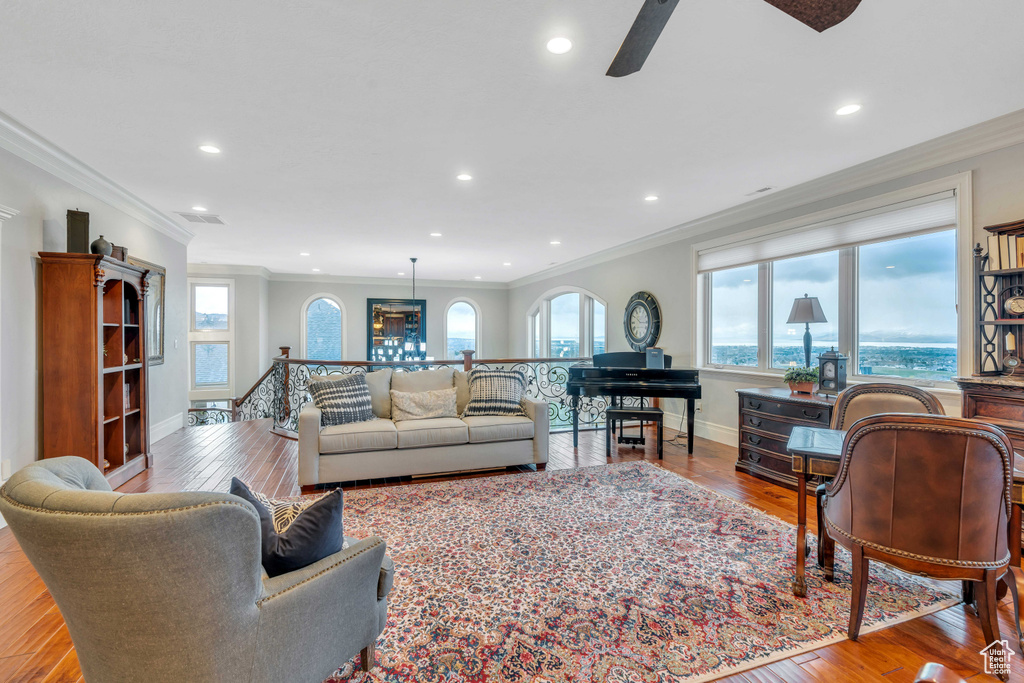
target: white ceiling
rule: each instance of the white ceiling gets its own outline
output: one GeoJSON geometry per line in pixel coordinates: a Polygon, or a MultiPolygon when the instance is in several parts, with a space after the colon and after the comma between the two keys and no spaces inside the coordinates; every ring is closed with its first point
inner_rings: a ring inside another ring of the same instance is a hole
{"type": "Polygon", "coordinates": [[[821,35],[760,0],[682,0],[642,71],[618,80],[603,75],[641,5],[641,0],[490,1],[474,0],[313,1],[277,2],[94,0],[84,3],[7,0],[0,7],[0,108],[168,214],[201,205],[229,221],[229,227],[187,225],[198,234],[189,248],[189,261],[264,266],[277,272],[386,277],[408,271],[408,256],[419,256],[419,278],[507,281],[748,201],[747,194],[763,186],[788,187],[1024,107],[1023,3],[1018,0],[865,0],[849,20],[821,35]],[[571,37],[576,47],[563,57],[547,53],[544,43],[556,34],[571,37]],[[841,119],[833,110],[851,101],[864,104],[862,113],[841,119]],[[197,151],[204,142],[224,149],[218,157],[197,151]],[[462,171],[475,176],[468,184],[454,179],[462,171]]]}

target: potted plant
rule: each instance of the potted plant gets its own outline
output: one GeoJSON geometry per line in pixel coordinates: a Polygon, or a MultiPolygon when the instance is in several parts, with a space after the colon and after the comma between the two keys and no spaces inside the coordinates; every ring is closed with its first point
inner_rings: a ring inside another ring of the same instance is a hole
{"type": "Polygon", "coordinates": [[[784,380],[788,383],[790,388],[793,393],[813,393],[814,386],[818,379],[818,368],[804,368],[792,367],[787,370],[784,376],[784,380]]]}

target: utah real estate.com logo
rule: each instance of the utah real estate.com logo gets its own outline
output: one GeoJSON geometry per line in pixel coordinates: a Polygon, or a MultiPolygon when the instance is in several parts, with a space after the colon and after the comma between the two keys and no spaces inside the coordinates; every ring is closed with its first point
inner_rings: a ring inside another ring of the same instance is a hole
{"type": "Polygon", "coordinates": [[[1008,675],[1010,672],[1010,660],[1015,653],[1009,646],[1008,641],[1004,640],[999,640],[990,644],[980,652],[984,658],[984,673],[991,675],[1008,675]]]}

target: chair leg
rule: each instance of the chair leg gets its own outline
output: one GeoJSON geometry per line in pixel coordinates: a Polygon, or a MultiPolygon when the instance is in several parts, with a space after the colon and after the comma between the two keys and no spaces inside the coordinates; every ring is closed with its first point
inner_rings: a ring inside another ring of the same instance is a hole
{"type": "Polygon", "coordinates": [[[851,593],[852,597],[848,635],[851,640],[857,640],[863,617],[866,600],[866,596],[869,577],[869,560],[864,556],[863,545],[854,545],[852,550],[853,560],[853,571],[851,593]]]}
{"type": "MultiPolygon", "coordinates": [[[[996,595],[998,579],[995,570],[985,570],[983,582],[976,586],[976,594],[982,629],[985,642],[990,645],[1000,640],[998,621],[996,595]]],[[[1000,676],[1004,680],[1008,679],[1000,676]]]]}
{"type": "Polygon", "coordinates": [[[605,432],[606,440],[606,457],[611,457],[611,452],[612,434],[614,431],[614,420],[606,420],[606,428],[605,432]]]}
{"type": "Polygon", "coordinates": [[[360,654],[361,658],[361,671],[368,672],[375,666],[375,643],[371,643],[366,647],[362,649],[360,654]]]}
{"type": "Polygon", "coordinates": [[[1021,624],[1019,599],[1021,591],[1024,590],[1024,572],[1018,567],[1011,565],[1005,578],[1006,584],[1012,599],[1014,612],[1014,622],[1017,627],[1017,636],[1018,644],[1024,644],[1024,625],[1021,624]]]}

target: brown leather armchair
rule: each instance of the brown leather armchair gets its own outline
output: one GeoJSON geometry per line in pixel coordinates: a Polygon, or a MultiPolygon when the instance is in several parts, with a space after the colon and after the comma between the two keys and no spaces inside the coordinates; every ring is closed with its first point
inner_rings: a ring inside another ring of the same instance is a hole
{"type": "MultiPolygon", "coordinates": [[[[1008,570],[1020,577],[1020,568],[1011,567],[1007,531],[1011,500],[1013,450],[1007,437],[998,427],[965,419],[932,415],[888,414],[861,419],[847,432],[837,475],[827,487],[824,503],[824,526],[832,539],[850,550],[853,556],[852,600],[848,634],[856,641],[864,611],[871,558],[909,572],[938,579],[979,582],[975,589],[986,643],[999,641],[996,592],[997,582],[1008,570]]],[[[1007,581],[1018,614],[1015,580],[1007,581]]],[[[835,557],[825,558],[830,566],[835,557]]]]}
{"type": "MultiPolygon", "coordinates": [[[[856,421],[869,416],[888,413],[918,413],[944,415],[944,410],[934,395],[916,387],[892,383],[867,383],[849,387],[838,395],[833,409],[830,427],[835,430],[848,430],[856,421]]],[[[825,570],[826,579],[831,581],[833,577],[831,567],[827,565],[824,558],[834,553],[834,545],[829,537],[823,531],[822,503],[827,484],[822,483],[816,491],[818,530],[818,565],[825,570]]]]}

